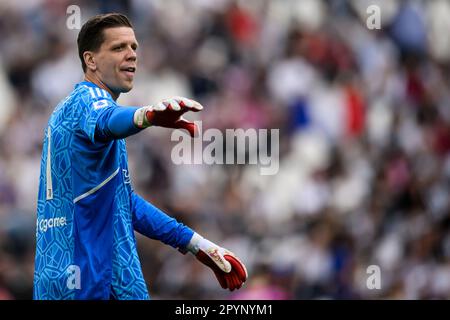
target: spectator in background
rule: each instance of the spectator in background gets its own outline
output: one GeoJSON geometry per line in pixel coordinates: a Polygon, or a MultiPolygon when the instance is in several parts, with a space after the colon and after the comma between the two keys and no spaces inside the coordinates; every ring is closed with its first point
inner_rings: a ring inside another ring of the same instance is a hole
{"type": "MultiPolygon", "coordinates": [[[[235,254],[248,257],[249,273],[257,273],[261,264],[269,267],[261,278],[271,289],[275,285],[283,298],[354,298],[449,299],[450,287],[450,144],[448,140],[450,125],[448,66],[450,59],[448,42],[444,37],[450,5],[447,1],[375,1],[382,14],[380,31],[366,29],[367,3],[359,0],[337,1],[308,0],[298,1],[163,1],[102,1],[106,5],[120,5],[136,23],[136,35],[141,40],[143,72],[136,80],[135,93],[121,99],[121,104],[136,105],[153,102],[176,93],[194,97],[209,107],[201,116],[204,127],[227,128],[280,128],[280,170],[276,176],[261,177],[252,165],[220,166],[174,166],[170,160],[169,132],[151,132],[131,138],[128,143],[131,171],[141,173],[133,178],[137,191],[163,209],[169,210],[200,231],[217,232],[221,244],[240,248],[235,254]],[[368,290],[366,268],[373,264],[380,265],[383,279],[381,290],[368,290]],[[289,285],[279,279],[277,270],[291,270],[289,285]],[[317,261],[326,261],[326,272],[313,272],[317,261]]],[[[0,129],[0,220],[14,222],[18,211],[30,220],[34,219],[37,181],[41,146],[40,138],[53,101],[62,97],[41,94],[37,85],[48,70],[56,70],[66,77],[54,86],[61,88],[72,82],[70,67],[78,62],[71,43],[78,32],[54,26],[65,26],[67,1],[26,6],[14,1],[3,1],[0,5],[0,31],[5,40],[0,43],[0,96],[2,100],[0,129]],[[47,50],[58,44],[59,55],[50,58],[47,50]],[[20,126],[25,120],[30,133],[18,134],[20,126]],[[34,48],[38,45],[46,50],[40,56],[34,48]]],[[[197,275],[191,279],[201,289],[194,291],[167,270],[180,270],[185,261],[143,238],[138,238],[145,277],[156,278],[154,298],[227,298],[208,277],[198,273],[194,263],[187,268],[197,275]]],[[[16,277],[10,276],[13,265],[24,278],[30,279],[32,259],[22,259],[13,248],[0,271],[0,285],[13,298],[20,297],[16,277]]],[[[83,1],[79,3],[83,17],[101,9],[97,2],[83,1]]],[[[3,221],[0,225],[0,247],[4,247],[11,235],[3,221]]],[[[249,283],[248,291],[239,294],[263,296],[265,289],[249,283]]],[[[32,243],[25,244],[25,256],[32,256],[32,243]]]]}

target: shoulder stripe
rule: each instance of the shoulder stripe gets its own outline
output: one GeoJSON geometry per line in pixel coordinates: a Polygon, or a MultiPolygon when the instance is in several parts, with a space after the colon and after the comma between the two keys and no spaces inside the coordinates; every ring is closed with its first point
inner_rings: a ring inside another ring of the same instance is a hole
{"type": "Polygon", "coordinates": [[[94,92],[93,88],[89,87],[89,91],[91,95],[92,98],[96,98],[95,92],[94,92]]]}
{"type": "Polygon", "coordinates": [[[73,203],[75,203],[94,193],[102,187],[112,179],[118,174],[120,168],[117,168],[115,172],[113,173],[106,179],[98,185],[85,193],[77,197],[73,200],[73,203]]]}

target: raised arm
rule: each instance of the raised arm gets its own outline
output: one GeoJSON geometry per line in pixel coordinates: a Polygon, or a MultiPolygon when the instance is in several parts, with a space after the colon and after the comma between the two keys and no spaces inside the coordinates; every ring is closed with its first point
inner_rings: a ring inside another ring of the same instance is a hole
{"type": "MultiPolygon", "coordinates": [[[[150,126],[157,126],[178,129],[186,129],[193,138],[197,130],[194,123],[183,119],[182,115],[189,111],[198,112],[204,108],[197,102],[186,98],[177,97],[171,99],[165,100],[153,106],[137,107],[123,107],[115,106],[102,110],[96,123],[95,134],[96,139],[104,141],[114,139],[121,139],[133,135],[150,126]]],[[[96,108],[103,108],[101,105],[96,108]]]]}

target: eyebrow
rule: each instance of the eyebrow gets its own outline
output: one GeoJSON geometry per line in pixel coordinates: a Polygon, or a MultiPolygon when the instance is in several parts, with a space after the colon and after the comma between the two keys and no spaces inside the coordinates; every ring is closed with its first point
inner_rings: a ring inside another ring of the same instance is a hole
{"type": "MultiPolygon", "coordinates": [[[[121,42],[112,42],[111,47],[121,46],[129,44],[128,43],[123,41],[121,42]]],[[[139,44],[136,40],[136,42],[134,42],[130,45],[134,46],[132,45],[136,46],[137,49],[139,46],[139,44]]]]}

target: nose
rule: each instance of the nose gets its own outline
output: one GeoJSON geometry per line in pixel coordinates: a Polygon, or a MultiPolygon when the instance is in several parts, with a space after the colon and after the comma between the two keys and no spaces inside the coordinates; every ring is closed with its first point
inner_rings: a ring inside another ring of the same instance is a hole
{"type": "Polygon", "coordinates": [[[136,61],[137,59],[137,55],[135,50],[133,50],[130,46],[127,51],[126,60],[129,61],[136,61]]]}

